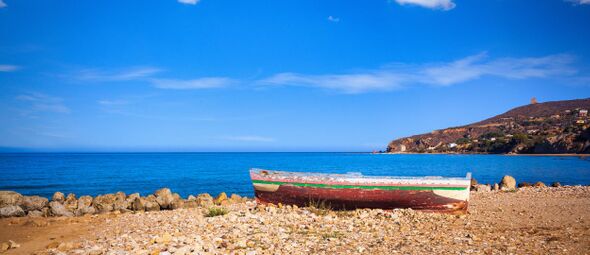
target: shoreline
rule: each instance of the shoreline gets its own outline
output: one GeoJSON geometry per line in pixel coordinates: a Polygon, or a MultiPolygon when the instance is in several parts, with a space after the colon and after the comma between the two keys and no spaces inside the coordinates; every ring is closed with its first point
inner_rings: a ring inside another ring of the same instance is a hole
{"type": "Polygon", "coordinates": [[[171,254],[177,255],[198,254],[240,254],[247,255],[270,254],[430,254],[537,254],[541,253],[564,254],[585,254],[590,248],[590,187],[586,186],[565,186],[556,188],[542,187],[517,188],[514,192],[494,191],[471,191],[469,214],[460,216],[416,211],[409,209],[384,210],[376,209],[360,209],[348,211],[334,211],[322,208],[306,207],[302,208],[286,205],[263,205],[249,199],[220,205],[226,211],[212,216],[207,206],[170,210],[122,213],[117,211],[78,217],[24,217],[0,219],[0,243],[15,243],[14,248],[7,249],[4,254],[171,254]]]}
{"type": "Polygon", "coordinates": [[[484,155],[507,156],[539,156],[562,157],[590,157],[590,154],[577,154],[573,153],[557,154],[503,154],[481,153],[443,153],[439,152],[431,153],[407,152],[385,152],[383,153],[371,153],[374,154],[397,155],[484,155]]]}

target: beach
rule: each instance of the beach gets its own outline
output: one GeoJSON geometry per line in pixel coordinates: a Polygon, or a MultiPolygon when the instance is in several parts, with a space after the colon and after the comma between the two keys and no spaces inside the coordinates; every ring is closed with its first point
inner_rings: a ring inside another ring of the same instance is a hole
{"type": "Polygon", "coordinates": [[[4,254],[393,254],[587,254],[590,249],[590,186],[564,186],[560,187],[532,187],[520,188],[515,191],[501,191],[471,192],[469,210],[467,215],[453,215],[421,212],[407,209],[389,211],[364,209],[351,211],[332,211],[325,208],[304,208],[258,204],[252,199],[234,197],[217,201],[221,205],[146,212],[114,212],[76,217],[15,217],[0,219],[0,242],[13,241],[18,247],[7,250],[4,254]],[[210,208],[224,208],[227,214],[216,216],[211,215],[210,208]]]}

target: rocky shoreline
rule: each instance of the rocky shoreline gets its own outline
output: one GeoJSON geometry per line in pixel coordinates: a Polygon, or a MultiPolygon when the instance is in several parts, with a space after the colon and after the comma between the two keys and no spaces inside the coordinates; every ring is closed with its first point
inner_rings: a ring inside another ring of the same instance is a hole
{"type": "Polygon", "coordinates": [[[184,199],[165,188],[145,197],[138,194],[125,195],[121,192],[94,197],[56,194],[51,199],[23,196],[14,192],[0,192],[0,202],[3,209],[18,206],[22,211],[12,217],[0,219],[0,253],[15,254],[216,254],[453,254],[587,254],[590,244],[590,186],[555,186],[516,184],[514,178],[506,176],[496,185],[483,185],[473,181],[469,211],[467,215],[452,215],[429,213],[403,209],[389,211],[364,209],[345,211],[333,211],[328,208],[308,207],[302,208],[286,205],[258,204],[255,200],[223,193],[214,198],[206,193],[184,199]]]}

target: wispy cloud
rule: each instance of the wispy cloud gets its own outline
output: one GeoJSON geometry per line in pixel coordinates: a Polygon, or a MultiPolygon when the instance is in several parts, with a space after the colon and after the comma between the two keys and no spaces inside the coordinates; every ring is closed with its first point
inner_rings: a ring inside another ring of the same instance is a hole
{"type": "Polygon", "coordinates": [[[63,104],[63,99],[56,97],[50,96],[40,93],[30,93],[26,94],[23,94],[16,97],[17,100],[22,101],[27,103],[27,108],[22,110],[23,115],[30,116],[36,113],[41,112],[64,113],[70,113],[70,109],[63,104]]]}
{"type": "Polygon", "coordinates": [[[199,0],[178,0],[178,2],[184,4],[195,5],[201,1],[199,0]]]}
{"type": "Polygon", "coordinates": [[[327,17],[328,21],[333,22],[339,22],[340,20],[340,18],[336,17],[330,15],[330,16],[327,17]]]}
{"type": "Polygon", "coordinates": [[[112,106],[125,105],[129,104],[129,102],[125,100],[110,100],[105,99],[97,101],[98,104],[106,106],[112,106]]]}
{"type": "Polygon", "coordinates": [[[3,1],[4,0],[0,0],[0,8],[3,8],[7,6],[3,1]]]}
{"type": "Polygon", "coordinates": [[[85,69],[78,71],[71,76],[77,80],[92,81],[128,81],[133,80],[144,79],[152,76],[162,71],[161,69],[154,67],[134,67],[123,70],[115,71],[107,71],[100,69],[85,69]]]}
{"type": "Polygon", "coordinates": [[[272,142],[277,141],[273,138],[260,136],[250,135],[246,135],[248,136],[225,136],[221,138],[225,140],[244,142],[272,142]]]}
{"type": "Polygon", "coordinates": [[[590,0],[564,0],[567,2],[571,2],[575,4],[580,5],[590,4],[590,0]]]}
{"type": "Polygon", "coordinates": [[[191,79],[187,80],[173,79],[152,79],[151,82],[154,87],[162,89],[188,90],[195,89],[200,89],[219,88],[228,86],[236,82],[235,80],[229,78],[221,77],[205,77],[203,78],[191,79]]]}
{"type": "MultiPolygon", "coordinates": [[[[15,65],[0,65],[0,72],[11,72],[16,71],[20,69],[20,67],[15,65]]],[[[0,9],[2,4],[1,0],[0,1],[0,9]]]]}
{"type": "Polygon", "coordinates": [[[513,58],[501,58],[491,59],[485,52],[479,54],[466,57],[455,61],[439,63],[411,64],[398,63],[377,69],[351,73],[337,74],[322,74],[316,75],[292,73],[280,73],[259,81],[259,83],[269,85],[298,86],[316,87],[334,90],[352,94],[373,91],[381,91],[394,90],[417,84],[423,84],[435,86],[449,86],[477,79],[486,76],[491,76],[509,79],[543,78],[574,75],[577,71],[572,65],[575,57],[565,54],[552,55],[541,57],[513,58]]]}
{"type": "MultiPolygon", "coordinates": [[[[395,0],[398,4],[403,5],[416,5],[427,8],[444,10],[446,11],[455,8],[456,4],[451,0],[395,0]]],[[[584,1],[588,1],[586,0],[581,0],[584,1]]]]}

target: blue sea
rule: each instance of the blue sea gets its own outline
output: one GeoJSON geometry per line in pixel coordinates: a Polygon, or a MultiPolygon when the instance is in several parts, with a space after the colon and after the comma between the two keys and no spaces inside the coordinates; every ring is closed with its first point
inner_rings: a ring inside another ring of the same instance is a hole
{"type": "Polygon", "coordinates": [[[460,177],[469,172],[481,183],[494,183],[499,181],[504,174],[512,175],[519,181],[531,182],[542,181],[548,184],[557,181],[565,185],[590,185],[590,158],[583,157],[532,156],[474,155],[399,155],[352,153],[0,153],[0,190],[13,190],[26,195],[38,195],[49,197],[56,191],[81,195],[94,195],[118,192],[149,194],[161,187],[168,187],[185,197],[190,194],[209,193],[214,195],[220,192],[235,193],[245,196],[253,196],[253,191],[248,172],[250,168],[311,172],[330,172],[337,173],[360,172],[366,175],[437,176],[460,177]]]}

